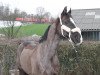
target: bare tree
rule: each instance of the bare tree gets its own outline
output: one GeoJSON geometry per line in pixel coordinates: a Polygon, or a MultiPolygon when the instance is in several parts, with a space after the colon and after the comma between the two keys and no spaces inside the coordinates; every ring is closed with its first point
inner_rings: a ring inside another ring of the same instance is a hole
{"type": "Polygon", "coordinates": [[[26,23],[25,18],[27,18],[27,13],[24,11],[23,10],[20,14],[20,17],[23,18],[22,24],[23,23],[25,23],[25,21],[26,23]]]}
{"type": "Polygon", "coordinates": [[[17,8],[14,9],[15,18],[17,17],[21,17],[20,16],[19,13],[20,15],[20,10],[17,8]]]}
{"type": "Polygon", "coordinates": [[[4,7],[2,3],[0,5],[0,20],[2,20],[2,16],[4,11],[4,7]]]}
{"type": "Polygon", "coordinates": [[[27,17],[27,13],[24,11],[21,12],[21,17],[23,18],[27,17]]]}
{"type": "Polygon", "coordinates": [[[50,12],[45,12],[44,17],[46,18],[50,18],[51,15],[50,12]]]}
{"type": "Polygon", "coordinates": [[[45,11],[43,7],[38,7],[36,10],[37,15],[36,15],[39,20],[40,24],[41,22],[41,21],[44,17],[45,11]]]}
{"type": "Polygon", "coordinates": [[[4,6],[4,9],[2,17],[3,24],[7,27],[6,28],[2,28],[2,33],[4,33],[8,39],[12,39],[15,38],[18,33],[18,32],[21,27],[21,26],[15,28],[16,23],[15,19],[18,17],[19,11],[20,10],[14,9],[13,13],[10,9],[9,6],[4,6]]]}

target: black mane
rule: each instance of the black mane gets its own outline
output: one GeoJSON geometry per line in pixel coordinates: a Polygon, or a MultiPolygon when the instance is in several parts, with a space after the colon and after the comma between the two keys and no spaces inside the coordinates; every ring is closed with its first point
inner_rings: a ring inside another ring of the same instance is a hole
{"type": "Polygon", "coordinates": [[[39,43],[41,43],[47,39],[48,32],[50,28],[51,25],[49,25],[44,34],[39,41],[39,43]]]}

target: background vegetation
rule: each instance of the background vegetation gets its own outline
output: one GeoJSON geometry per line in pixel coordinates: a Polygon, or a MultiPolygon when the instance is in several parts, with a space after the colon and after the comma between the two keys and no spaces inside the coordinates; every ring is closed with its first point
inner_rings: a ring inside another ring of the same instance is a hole
{"type": "Polygon", "coordinates": [[[67,43],[59,46],[57,50],[58,51],[58,55],[60,63],[61,68],[60,75],[99,75],[100,73],[100,43],[94,42],[85,42],[80,46],[75,49],[79,52],[76,53],[74,49],[72,49],[72,46],[68,44],[67,43]]]}
{"type": "MultiPolygon", "coordinates": [[[[85,42],[80,46],[75,49],[78,51],[76,55],[76,53],[72,47],[69,43],[68,41],[61,41],[61,42],[58,47],[57,50],[60,63],[60,71],[59,75],[99,75],[100,73],[100,42],[96,43],[98,42],[85,42]]],[[[9,42],[11,43],[2,44],[2,46],[0,43],[0,64],[1,68],[0,66],[1,71],[0,75],[10,75],[9,72],[9,70],[16,69],[16,52],[18,45],[13,42],[9,42]]]]}

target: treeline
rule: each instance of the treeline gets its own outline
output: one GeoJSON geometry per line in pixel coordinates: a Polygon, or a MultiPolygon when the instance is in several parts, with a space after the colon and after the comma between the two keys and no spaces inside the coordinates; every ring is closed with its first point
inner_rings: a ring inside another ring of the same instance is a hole
{"type": "Polygon", "coordinates": [[[17,17],[24,18],[38,18],[41,22],[41,19],[45,18],[49,18],[50,16],[50,12],[46,12],[44,8],[43,7],[39,7],[36,9],[36,13],[38,14],[28,14],[27,12],[19,10],[20,9],[16,8],[12,10],[11,9],[8,5],[0,5],[0,20],[7,21],[14,21],[17,17]]]}
{"type": "Polygon", "coordinates": [[[20,10],[16,8],[12,11],[10,7],[5,5],[4,7],[4,5],[0,5],[0,20],[7,21],[13,21],[18,17],[23,17],[27,16],[27,13],[24,11],[20,11],[20,10]]]}

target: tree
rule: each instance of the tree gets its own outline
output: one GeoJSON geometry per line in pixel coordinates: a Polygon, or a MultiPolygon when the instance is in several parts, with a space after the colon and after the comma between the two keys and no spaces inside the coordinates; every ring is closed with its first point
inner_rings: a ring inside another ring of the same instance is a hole
{"type": "Polygon", "coordinates": [[[39,20],[40,24],[41,22],[41,21],[44,17],[45,11],[43,7],[38,7],[36,10],[37,15],[36,15],[39,20]]]}
{"type": "Polygon", "coordinates": [[[16,28],[15,29],[16,21],[15,20],[18,16],[19,18],[19,11],[16,7],[16,9],[14,9],[13,13],[11,10],[9,7],[10,6],[4,6],[3,11],[2,20],[5,27],[6,25],[6,28],[2,28],[2,33],[6,35],[5,36],[9,39],[11,39],[15,38],[18,33],[20,28],[22,27],[20,26],[16,28]]]}
{"type": "Polygon", "coordinates": [[[45,12],[44,17],[46,18],[50,18],[51,15],[50,12],[45,12]]]}
{"type": "Polygon", "coordinates": [[[20,17],[20,10],[16,8],[15,7],[14,12],[16,18],[19,17],[20,17]]]}
{"type": "Polygon", "coordinates": [[[2,20],[2,16],[4,11],[4,7],[2,3],[0,6],[0,20],[2,20]]]}
{"type": "Polygon", "coordinates": [[[27,17],[27,13],[24,11],[22,11],[20,15],[23,19],[24,18],[27,17]]]}

